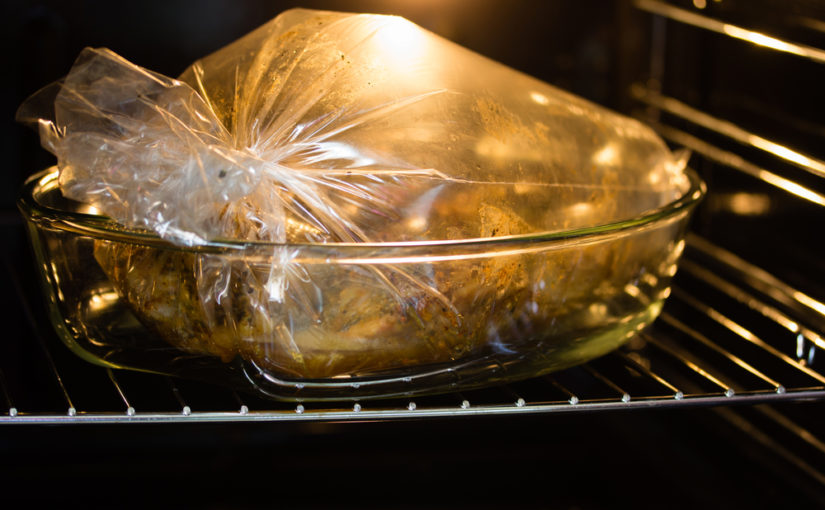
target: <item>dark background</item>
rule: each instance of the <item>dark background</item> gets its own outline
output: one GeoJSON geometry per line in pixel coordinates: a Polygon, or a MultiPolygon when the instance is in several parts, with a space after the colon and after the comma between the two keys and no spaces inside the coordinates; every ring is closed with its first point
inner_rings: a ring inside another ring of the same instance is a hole
{"type": "MultiPolygon", "coordinates": [[[[10,426],[0,430],[0,502],[61,504],[86,507],[319,508],[656,508],[809,507],[822,502],[822,494],[811,494],[779,461],[752,445],[713,408],[672,411],[658,410],[621,413],[389,423],[196,425],[176,426],[149,425],[40,427],[10,426]]],[[[625,1],[466,0],[186,1],[117,2],[84,0],[74,2],[5,0],[0,13],[3,76],[0,83],[3,168],[0,172],[0,219],[16,261],[26,253],[19,215],[14,205],[20,185],[27,176],[53,163],[34,132],[13,122],[15,110],[28,95],[66,74],[83,46],[107,47],[138,65],[175,77],[191,62],[219,48],[292,7],[398,14],[473,50],[604,105],[627,112],[633,108],[626,91],[632,80],[646,80],[648,23],[639,26],[625,1]]],[[[666,86],[672,94],[706,107],[716,105],[736,116],[735,103],[710,94],[707,84],[721,76],[737,84],[737,66],[718,58],[711,37],[668,49],[681,69],[666,86]]],[[[769,23],[780,2],[764,0],[749,3],[750,25],[769,23]]],[[[766,84],[751,80],[733,95],[739,99],[772,94],[766,84]]],[[[788,109],[817,86],[815,82],[796,84],[800,94],[788,95],[788,109]]],[[[795,2],[811,12],[821,8],[821,2],[795,2]]],[[[34,277],[21,265],[21,282],[33,285],[34,277]]],[[[820,103],[798,110],[815,119],[820,103]]],[[[21,335],[12,323],[5,336],[21,335]]],[[[712,235],[711,221],[699,226],[712,235]]],[[[738,2],[723,1],[716,10],[738,2]]]]}

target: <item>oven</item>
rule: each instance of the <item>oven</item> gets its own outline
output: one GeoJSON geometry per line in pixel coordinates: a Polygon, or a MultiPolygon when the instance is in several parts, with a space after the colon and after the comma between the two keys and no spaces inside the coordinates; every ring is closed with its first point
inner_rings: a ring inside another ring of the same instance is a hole
{"type": "MultiPolygon", "coordinates": [[[[0,484],[5,502],[42,502],[96,506],[310,507],[639,508],[825,507],[825,264],[820,246],[825,219],[825,107],[820,96],[825,75],[825,5],[808,0],[636,0],[556,2],[318,0],[302,2],[302,7],[398,14],[490,57],[650,124],[673,146],[691,150],[690,164],[708,184],[708,194],[696,213],[670,297],[656,322],[620,349],[588,363],[547,376],[499,387],[433,396],[357,402],[277,403],[219,387],[165,376],[100,368],[77,358],[59,342],[50,324],[15,199],[23,178],[51,164],[33,134],[18,126],[4,125],[7,160],[2,212],[4,341],[0,345],[0,484]]],[[[7,120],[26,95],[64,74],[83,45],[108,46],[141,65],[171,75],[294,4],[290,2],[167,2],[124,6],[86,0],[70,7],[53,2],[12,1],[4,9],[10,48],[4,58],[11,73],[4,98],[7,120]]]]}

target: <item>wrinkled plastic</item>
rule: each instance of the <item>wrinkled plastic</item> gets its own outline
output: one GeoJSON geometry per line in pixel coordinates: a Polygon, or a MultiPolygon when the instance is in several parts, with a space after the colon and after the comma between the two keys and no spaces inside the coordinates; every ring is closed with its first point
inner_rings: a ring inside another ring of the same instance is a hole
{"type": "MultiPolygon", "coordinates": [[[[104,49],[85,49],[59,87],[52,113],[38,112],[35,98],[22,106],[17,118],[38,123],[43,146],[58,156],[60,190],[66,197],[90,205],[127,228],[147,229],[179,247],[199,247],[217,240],[272,242],[267,259],[192,251],[164,252],[137,244],[98,240],[93,255],[137,316],[171,343],[185,350],[216,355],[227,361],[239,355],[269,370],[296,377],[330,377],[461,359],[497,337],[507,318],[492,311],[503,303],[534,308],[539,300],[529,298],[532,275],[516,260],[485,260],[445,275],[426,268],[374,263],[351,267],[345,278],[322,274],[300,262],[304,243],[385,243],[460,240],[566,231],[625,221],[669,204],[688,191],[683,157],[673,155],[651,129],[462,48],[397,17],[290,10],[228,46],[190,65],[177,80],[141,68],[104,49]],[[357,344],[390,349],[382,365],[344,361],[357,344]],[[392,360],[392,345],[405,342],[430,354],[392,360]]],[[[589,255],[582,267],[595,268],[633,257],[631,245],[589,255]]],[[[551,299],[569,304],[612,282],[582,283],[551,299]]],[[[571,258],[559,264],[576,271],[571,258]]]]}

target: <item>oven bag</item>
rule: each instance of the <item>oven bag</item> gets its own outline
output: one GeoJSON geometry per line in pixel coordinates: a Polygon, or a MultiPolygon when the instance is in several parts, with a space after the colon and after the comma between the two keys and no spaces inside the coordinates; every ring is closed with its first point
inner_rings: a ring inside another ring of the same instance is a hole
{"type": "Polygon", "coordinates": [[[168,242],[169,249],[103,238],[94,240],[94,258],[141,323],[179,349],[229,360],[240,358],[264,372],[282,377],[315,379],[384,372],[398,368],[461,360],[477,352],[523,352],[511,330],[546,327],[570,311],[593,308],[592,297],[621,286],[651,252],[674,249],[619,243],[557,254],[540,263],[511,254],[504,258],[488,254],[446,265],[424,262],[306,264],[319,245],[426,243],[559,232],[597,226],[633,218],[671,202],[686,192],[685,156],[673,154],[649,128],[481,56],[396,17],[291,9],[226,47],[193,63],[176,80],[139,67],[106,49],[84,49],[65,79],[30,98],[18,111],[18,120],[37,124],[44,148],[57,155],[60,189],[65,197],[84,203],[116,221],[127,232],[151,231],[168,242]],[[198,250],[223,243],[255,247],[254,256],[241,249],[198,250]],[[563,275],[551,281],[541,275],[563,275]]]}

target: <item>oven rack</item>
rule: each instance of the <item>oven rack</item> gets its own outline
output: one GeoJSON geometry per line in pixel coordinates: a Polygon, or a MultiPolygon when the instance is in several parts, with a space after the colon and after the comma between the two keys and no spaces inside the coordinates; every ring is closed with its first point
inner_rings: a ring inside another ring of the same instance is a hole
{"type": "Polygon", "coordinates": [[[667,36],[666,21],[687,26],[699,31],[718,34],[743,44],[749,44],[767,53],[802,59],[817,65],[825,64],[825,49],[802,44],[688,10],[660,0],[632,0],[633,6],[640,11],[653,15],[653,23],[649,74],[647,82],[633,82],[629,88],[629,97],[647,107],[647,111],[639,115],[662,136],[677,146],[689,149],[708,161],[737,171],[806,203],[821,207],[825,205],[825,195],[820,188],[825,174],[825,160],[815,155],[739,125],[734,122],[662,93],[661,89],[665,76],[667,36]],[[764,155],[772,160],[770,167],[760,166],[743,157],[739,152],[747,152],[753,156],[764,155]],[[726,150],[713,143],[713,139],[735,146],[736,150],[726,150]],[[688,127],[680,129],[679,123],[688,127]]]}
{"type": "MultiPolygon", "coordinates": [[[[664,0],[632,0],[632,5],[637,9],[662,18],[737,40],[756,45],[767,50],[774,51],[787,55],[803,58],[819,64],[825,64],[825,49],[820,48],[767,34],[762,31],[726,21],[700,13],[705,7],[700,7],[702,2],[692,2],[701,11],[696,12],[664,0]]],[[[814,22],[818,28],[815,20],[809,20],[814,22]]]]}
{"type": "MultiPolygon", "coordinates": [[[[746,404],[770,414],[770,408],[757,404],[825,400],[825,365],[821,352],[825,347],[825,302],[793,286],[700,236],[692,233],[662,317],[627,345],[595,361],[548,376],[495,388],[411,399],[325,403],[286,403],[267,401],[221,388],[157,375],[100,368],[79,360],[62,345],[50,327],[39,294],[27,283],[35,281],[34,270],[18,271],[23,265],[6,260],[3,277],[15,296],[4,311],[6,320],[22,323],[19,334],[8,339],[0,354],[0,424],[165,423],[279,421],[355,421],[584,412],[711,406],[727,411],[735,404],[746,404]]],[[[651,82],[634,84],[629,95],[654,114],[646,118],[666,139],[690,149],[706,163],[732,169],[815,206],[825,206],[825,195],[813,181],[795,178],[801,172],[816,179],[825,176],[825,162],[666,95],[654,84],[661,83],[662,40],[657,40],[651,56],[651,82]],[[722,140],[775,159],[777,165],[759,166],[712,140],[722,140]],[[692,132],[710,134],[703,139],[692,132]]],[[[729,23],[658,0],[632,0],[634,8],[652,15],[658,27],[666,20],[724,36],[818,64],[825,63],[825,51],[729,23]]],[[[663,29],[653,33],[665,38],[663,29]]]]}
{"type": "Polygon", "coordinates": [[[691,234],[673,289],[659,320],[619,350],[580,366],[546,376],[499,387],[443,395],[356,402],[290,403],[269,401],[223,388],[159,375],[103,368],[80,360],[58,341],[46,317],[45,308],[35,289],[23,287],[23,278],[34,281],[34,274],[18,274],[7,260],[5,271],[10,287],[15,288],[20,309],[10,311],[10,317],[24,317],[26,327],[20,337],[10,339],[15,356],[0,357],[0,424],[167,423],[276,421],[354,421],[535,414],[789,402],[825,399],[825,374],[817,361],[824,356],[823,317],[817,307],[822,304],[701,237],[691,234]]]}

